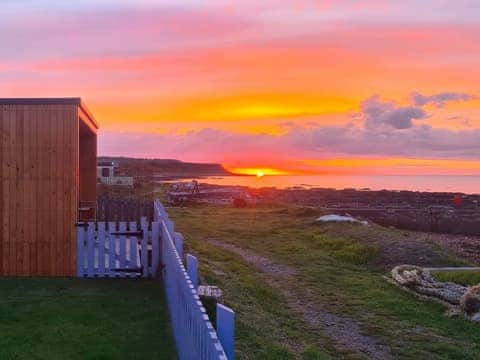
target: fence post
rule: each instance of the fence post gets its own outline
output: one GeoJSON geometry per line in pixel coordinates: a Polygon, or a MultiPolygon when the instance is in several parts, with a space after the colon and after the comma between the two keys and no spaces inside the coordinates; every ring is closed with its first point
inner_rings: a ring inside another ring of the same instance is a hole
{"type": "Polygon", "coordinates": [[[175,232],[174,235],[174,240],[175,246],[179,255],[182,260],[183,258],[183,243],[184,239],[182,234],[180,233],[175,232]]]}
{"type": "Polygon", "coordinates": [[[142,216],[140,219],[141,227],[141,229],[144,229],[146,226],[148,230],[148,221],[146,216],[142,216]]]}
{"type": "Polygon", "coordinates": [[[172,220],[170,220],[167,216],[165,221],[169,232],[173,237],[175,235],[174,226],[174,224],[172,220]]]}
{"type": "MultiPolygon", "coordinates": [[[[121,269],[125,269],[126,267],[126,235],[119,235],[119,242],[120,246],[119,253],[119,265],[121,269]]],[[[127,223],[123,221],[119,222],[119,232],[122,233],[126,233],[127,231],[127,223]]],[[[118,272],[120,276],[121,277],[125,277],[127,273],[126,273],[122,271],[118,272]]]]}
{"type": "Polygon", "coordinates": [[[186,257],[187,272],[195,289],[197,289],[199,281],[198,280],[198,259],[194,256],[190,254],[187,254],[186,257]]]}
{"type": "Polygon", "coordinates": [[[116,222],[110,221],[108,224],[108,256],[109,262],[108,273],[110,277],[116,276],[114,269],[116,266],[116,236],[111,234],[111,233],[116,232],[117,225],[116,222]]]}
{"type": "Polygon", "coordinates": [[[99,222],[98,225],[98,276],[100,277],[104,277],[105,275],[105,241],[106,223],[104,222],[99,222]]]}
{"type": "MultiPolygon", "coordinates": [[[[130,269],[134,269],[138,268],[141,264],[141,263],[137,257],[138,253],[138,240],[136,236],[132,236],[128,238],[128,247],[129,259],[128,266],[130,269]]],[[[129,230],[132,232],[136,232],[138,228],[137,223],[136,221],[133,221],[129,222],[129,230]]],[[[136,277],[136,274],[132,272],[133,273],[129,273],[130,277],[136,277]]]]}
{"type": "Polygon", "coordinates": [[[83,277],[84,273],[84,260],[85,254],[84,256],[85,242],[85,229],[82,225],[77,225],[77,277],[83,277]]]}
{"type": "Polygon", "coordinates": [[[93,222],[89,222],[88,224],[87,235],[87,275],[89,278],[94,277],[95,273],[95,244],[95,223],[93,222]]]}
{"type": "Polygon", "coordinates": [[[149,272],[148,261],[148,238],[149,234],[148,227],[148,223],[146,222],[145,221],[142,225],[143,234],[143,238],[141,240],[141,262],[143,271],[142,276],[144,277],[148,277],[149,272]]]}
{"type": "Polygon", "coordinates": [[[160,251],[161,247],[160,246],[160,224],[157,222],[153,222],[152,225],[152,266],[151,273],[152,277],[156,277],[158,273],[158,270],[160,262],[160,251]]]}
{"type": "Polygon", "coordinates": [[[218,337],[221,343],[228,360],[234,360],[234,337],[235,315],[234,311],[230,308],[218,303],[217,302],[216,311],[216,317],[217,331],[218,337]]]}

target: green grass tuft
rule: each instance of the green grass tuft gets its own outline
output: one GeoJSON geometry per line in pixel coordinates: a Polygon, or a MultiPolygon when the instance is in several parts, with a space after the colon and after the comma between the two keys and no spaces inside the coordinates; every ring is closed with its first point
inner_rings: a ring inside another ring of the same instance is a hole
{"type": "Polygon", "coordinates": [[[432,272],[432,275],[438,280],[442,282],[453,282],[465,286],[472,286],[480,284],[480,271],[454,271],[450,272],[442,271],[432,272]]]}

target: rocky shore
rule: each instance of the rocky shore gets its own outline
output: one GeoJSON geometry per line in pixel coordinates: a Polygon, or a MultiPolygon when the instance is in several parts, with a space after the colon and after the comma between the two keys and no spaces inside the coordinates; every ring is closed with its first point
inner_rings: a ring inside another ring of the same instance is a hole
{"type": "Polygon", "coordinates": [[[200,191],[195,194],[182,194],[185,200],[192,202],[231,203],[233,198],[242,197],[250,204],[261,203],[284,203],[317,208],[340,215],[347,214],[357,217],[364,218],[384,226],[392,226],[402,229],[430,232],[479,236],[480,232],[480,195],[472,195],[457,193],[445,193],[383,190],[379,191],[348,189],[340,190],[319,188],[315,189],[288,189],[284,190],[273,188],[252,189],[247,187],[200,184],[200,191]]]}

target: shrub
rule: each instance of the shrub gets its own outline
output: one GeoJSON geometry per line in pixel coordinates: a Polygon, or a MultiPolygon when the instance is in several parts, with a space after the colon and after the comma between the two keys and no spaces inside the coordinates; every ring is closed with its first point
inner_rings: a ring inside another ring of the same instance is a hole
{"type": "Polygon", "coordinates": [[[370,246],[368,246],[358,243],[352,243],[347,245],[340,249],[334,251],[332,254],[334,257],[342,261],[359,265],[368,264],[375,257],[376,253],[376,249],[370,246]]]}

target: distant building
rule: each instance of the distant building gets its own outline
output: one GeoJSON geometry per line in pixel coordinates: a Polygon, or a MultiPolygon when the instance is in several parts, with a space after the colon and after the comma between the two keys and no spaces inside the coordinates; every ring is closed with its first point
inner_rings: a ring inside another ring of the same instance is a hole
{"type": "Polygon", "coordinates": [[[119,166],[115,162],[109,161],[99,161],[97,164],[97,175],[98,183],[106,185],[115,186],[134,186],[134,181],[133,177],[121,176],[116,176],[116,170],[119,166]]]}

